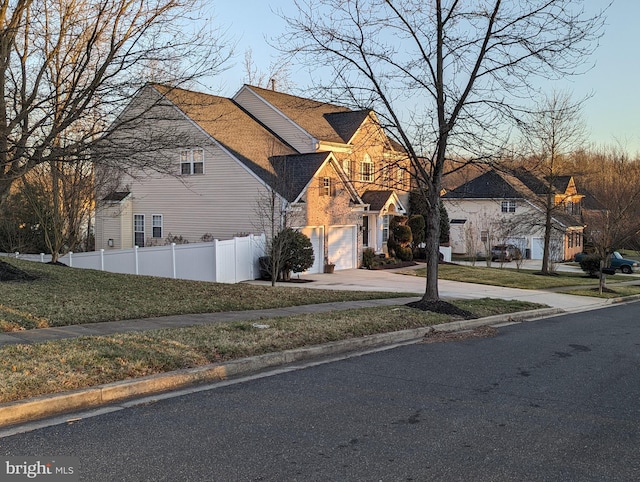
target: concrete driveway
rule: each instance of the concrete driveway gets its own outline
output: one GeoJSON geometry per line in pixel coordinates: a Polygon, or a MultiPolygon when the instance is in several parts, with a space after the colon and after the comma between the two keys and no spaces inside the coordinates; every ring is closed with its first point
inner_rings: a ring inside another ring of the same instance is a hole
{"type": "MultiPolygon", "coordinates": [[[[425,278],[399,274],[408,268],[397,270],[373,270],[359,269],[341,270],[331,274],[320,274],[300,275],[300,279],[310,280],[314,282],[302,283],[287,283],[282,285],[319,289],[382,291],[393,292],[414,293],[419,296],[424,293],[426,283],[425,278]]],[[[444,280],[439,280],[439,293],[442,298],[473,299],[489,297],[510,300],[520,300],[544,304],[567,311],[579,311],[592,309],[609,305],[610,301],[596,298],[555,293],[539,290],[528,290],[467,283],[444,280]]]]}

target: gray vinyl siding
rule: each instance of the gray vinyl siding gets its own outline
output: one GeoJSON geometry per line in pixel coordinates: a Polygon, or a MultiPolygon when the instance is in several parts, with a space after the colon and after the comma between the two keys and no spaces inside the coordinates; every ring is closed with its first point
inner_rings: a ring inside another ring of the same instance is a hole
{"type": "MultiPolygon", "coordinates": [[[[210,234],[217,239],[230,239],[235,235],[247,233],[259,234],[256,227],[258,224],[255,219],[257,193],[264,189],[263,185],[239,163],[218,147],[205,145],[204,174],[172,177],[155,174],[140,180],[131,179],[133,212],[145,215],[146,240],[150,241],[152,230],[152,215],[162,215],[163,223],[163,239],[154,241],[162,244],[169,235],[182,237],[190,242],[199,242],[204,234],[210,234]]],[[[176,150],[176,170],[179,166],[178,155],[180,150],[176,150]]],[[[130,226],[132,231],[133,217],[131,213],[130,226]]]]}
{"type": "Polygon", "coordinates": [[[251,91],[245,88],[240,91],[234,99],[240,105],[273,131],[278,133],[278,135],[300,153],[305,153],[316,152],[315,139],[309,134],[304,131],[272,106],[257,96],[251,91]]]}

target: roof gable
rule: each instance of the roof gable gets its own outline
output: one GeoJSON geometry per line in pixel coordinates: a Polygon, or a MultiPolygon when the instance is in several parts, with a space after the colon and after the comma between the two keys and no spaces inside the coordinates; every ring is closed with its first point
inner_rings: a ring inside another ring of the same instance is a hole
{"type": "Polygon", "coordinates": [[[469,181],[446,193],[443,197],[448,198],[455,198],[462,199],[466,198],[485,199],[510,199],[523,198],[524,196],[500,175],[496,171],[491,170],[469,181]]]}
{"type": "Polygon", "coordinates": [[[352,111],[346,107],[321,102],[267,89],[247,85],[243,87],[252,91],[313,137],[326,142],[347,143],[342,135],[347,135],[350,128],[346,126],[348,120],[352,121],[363,114],[352,111]],[[327,116],[338,113],[345,113],[354,116],[345,117],[339,122],[334,116],[331,123],[327,116]],[[338,124],[337,128],[332,124],[338,124]]]}
{"type": "Polygon", "coordinates": [[[203,130],[250,170],[271,186],[274,186],[276,173],[268,157],[296,153],[294,149],[259,122],[232,100],[227,98],[179,89],[174,89],[161,86],[155,87],[174,105],[203,130]]]}
{"type": "Polygon", "coordinates": [[[398,197],[395,191],[387,190],[382,191],[370,190],[361,195],[363,203],[369,205],[369,210],[373,212],[379,212],[387,209],[389,214],[397,213],[398,214],[405,214],[406,209],[398,197]],[[389,209],[392,204],[395,209],[389,209]]]}
{"type": "Polygon", "coordinates": [[[293,202],[298,199],[309,184],[315,175],[328,160],[331,155],[329,152],[281,156],[276,156],[269,159],[277,175],[278,180],[275,186],[273,186],[276,191],[281,193],[289,202],[293,202]]]}

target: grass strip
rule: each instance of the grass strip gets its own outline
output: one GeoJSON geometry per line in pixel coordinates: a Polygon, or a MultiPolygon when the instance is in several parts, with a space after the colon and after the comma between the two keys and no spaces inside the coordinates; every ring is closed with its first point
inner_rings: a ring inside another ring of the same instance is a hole
{"type": "Polygon", "coordinates": [[[324,290],[281,286],[274,287],[245,284],[226,284],[120,274],[73,268],[4,258],[2,259],[37,277],[36,281],[2,282],[2,304],[0,308],[0,331],[6,331],[50,327],[171,315],[276,308],[320,303],[401,297],[416,294],[354,291],[324,290]]]}
{"type": "Polygon", "coordinates": [[[616,286],[612,287],[607,284],[607,289],[600,295],[598,288],[583,289],[575,290],[565,290],[560,292],[573,295],[596,297],[606,299],[615,298],[636,295],[640,294],[640,286],[616,286]]]}
{"type": "MultiPolygon", "coordinates": [[[[549,276],[543,276],[534,272],[509,268],[491,268],[444,264],[439,266],[439,278],[447,280],[524,289],[548,289],[561,287],[597,285],[597,280],[582,274],[558,272],[549,276]]],[[[426,267],[414,270],[409,270],[401,273],[424,277],[426,273],[426,267]]],[[[607,277],[608,282],[630,281],[629,277],[622,275],[613,275],[607,277]]]]}
{"type": "MultiPolygon", "coordinates": [[[[455,320],[453,316],[420,311],[403,306],[373,308],[260,320],[259,324],[269,328],[257,328],[253,322],[220,323],[187,328],[155,330],[143,332],[53,341],[38,344],[5,346],[0,349],[0,403],[60,392],[239,358],[374,334],[433,325],[455,320]]],[[[455,305],[480,317],[529,310],[544,307],[533,303],[492,299],[452,301],[455,305]]]]}

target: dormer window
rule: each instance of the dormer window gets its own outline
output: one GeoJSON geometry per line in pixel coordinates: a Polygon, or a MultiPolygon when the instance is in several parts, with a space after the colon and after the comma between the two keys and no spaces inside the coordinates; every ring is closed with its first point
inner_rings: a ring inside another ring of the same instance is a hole
{"type": "Polygon", "coordinates": [[[180,171],[181,175],[185,175],[204,174],[204,149],[197,148],[199,149],[186,149],[180,151],[180,171]]]}

